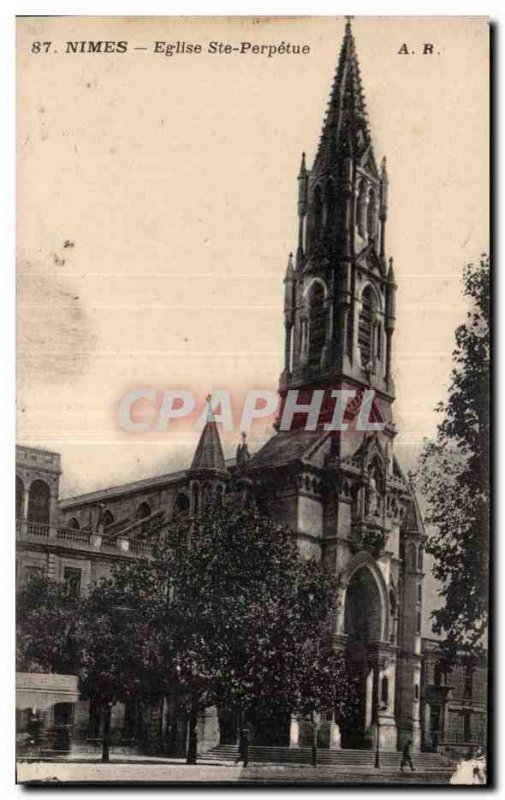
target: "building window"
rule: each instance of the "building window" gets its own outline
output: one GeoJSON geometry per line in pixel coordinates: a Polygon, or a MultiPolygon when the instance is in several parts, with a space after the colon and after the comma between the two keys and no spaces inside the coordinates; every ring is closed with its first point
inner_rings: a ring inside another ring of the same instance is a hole
{"type": "MultiPolygon", "coordinates": [[[[136,514],[136,520],[141,521],[151,516],[151,509],[148,503],[142,502],[138,508],[136,514]]],[[[140,526],[141,533],[147,533],[149,526],[147,521],[140,526]]]]}
{"type": "Polygon", "coordinates": [[[465,742],[469,742],[472,738],[471,711],[463,711],[463,734],[465,742]]]}
{"type": "Polygon", "coordinates": [[[420,546],[418,550],[418,555],[417,564],[418,570],[422,571],[423,567],[423,550],[420,546]]]}
{"type": "Polygon", "coordinates": [[[368,200],[367,217],[367,229],[369,241],[370,240],[374,239],[376,234],[376,196],[375,192],[373,188],[371,188],[369,194],[368,200]]]}
{"type": "Polygon", "coordinates": [[[81,569],[77,568],[67,567],[64,570],[64,580],[68,587],[71,594],[77,597],[81,595],[81,569]]]}
{"type": "Polygon", "coordinates": [[[106,528],[111,525],[114,521],[114,516],[111,511],[107,509],[103,514],[102,521],[104,528],[106,528]]]}
{"type": "Polygon", "coordinates": [[[50,518],[50,491],[48,486],[44,481],[36,479],[31,485],[29,490],[28,519],[29,521],[41,524],[49,524],[50,518]]]}
{"type": "Polygon", "coordinates": [[[389,689],[388,680],[387,676],[383,676],[381,683],[381,706],[386,709],[388,705],[389,693],[389,689]]]}
{"type": "Polygon", "coordinates": [[[422,602],[422,587],[420,584],[418,587],[418,602],[422,602]]]}
{"type": "Polygon", "coordinates": [[[421,633],[421,627],[422,621],[421,616],[421,612],[417,612],[416,619],[416,635],[420,635],[421,633]]]}
{"type": "Polygon", "coordinates": [[[465,669],[465,675],[464,692],[465,698],[470,699],[473,697],[473,682],[474,672],[471,666],[465,669]]]}
{"type": "Polygon", "coordinates": [[[187,495],[181,492],[176,498],[174,505],[173,514],[174,519],[175,519],[189,515],[190,505],[190,501],[187,495]]]}
{"type": "Polygon", "coordinates": [[[73,530],[79,530],[80,526],[79,522],[77,518],[74,517],[69,520],[68,527],[73,530]]]}
{"type": "Polygon", "coordinates": [[[359,315],[358,336],[358,343],[362,366],[366,368],[373,358],[373,343],[372,339],[373,333],[372,329],[375,306],[373,291],[369,285],[364,290],[362,296],[362,307],[359,315]]]}
{"type": "Polygon", "coordinates": [[[414,686],[414,697],[415,701],[418,701],[419,699],[419,685],[417,682],[414,686]]]}
{"type": "Polygon", "coordinates": [[[358,234],[363,238],[365,237],[366,229],[366,219],[367,197],[367,191],[366,182],[363,178],[359,185],[357,198],[356,219],[358,234]]]}
{"type": "Polygon", "coordinates": [[[325,291],[324,287],[319,281],[315,281],[312,285],[309,292],[309,337],[308,350],[309,360],[315,367],[319,364],[326,339],[326,322],[325,291]]]}

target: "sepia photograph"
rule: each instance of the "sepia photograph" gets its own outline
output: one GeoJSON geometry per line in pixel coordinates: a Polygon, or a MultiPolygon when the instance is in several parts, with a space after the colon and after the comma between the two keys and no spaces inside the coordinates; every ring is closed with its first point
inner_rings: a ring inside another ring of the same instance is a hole
{"type": "Polygon", "coordinates": [[[490,661],[490,20],[484,16],[185,16],[19,16],[16,21],[16,508],[16,781],[20,784],[164,784],[177,785],[431,787],[488,785],[491,766],[490,661]]]}

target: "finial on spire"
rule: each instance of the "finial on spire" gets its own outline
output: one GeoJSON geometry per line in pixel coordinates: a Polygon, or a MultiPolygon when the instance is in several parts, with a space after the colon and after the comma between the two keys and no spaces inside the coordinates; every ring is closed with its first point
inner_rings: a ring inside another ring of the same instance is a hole
{"type": "Polygon", "coordinates": [[[302,152],[302,155],[300,168],[298,178],[302,178],[306,177],[307,173],[306,164],[306,156],[305,152],[302,152]]]}
{"type": "Polygon", "coordinates": [[[293,264],[293,254],[291,251],[289,254],[287,267],[285,280],[289,280],[288,281],[293,279],[293,273],[294,269],[293,264]]]}
{"type": "Polygon", "coordinates": [[[351,24],[354,17],[353,15],[347,15],[345,16],[346,22],[346,33],[351,33],[352,29],[351,28],[351,24]]]}
{"type": "Polygon", "coordinates": [[[389,259],[389,268],[387,278],[388,283],[393,284],[395,284],[395,276],[393,264],[393,259],[391,256],[389,259]]]}
{"type": "Polygon", "coordinates": [[[207,405],[207,422],[212,421],[214,420],[212,405],[212,396],[210,393],[206,395],[205,401],[207,405]]]}
{"type": "Polygon", "coordinates": [[[387,161],[386,156],[384,156],[381,163],[381,178],[383,179],[387,179],[387,161]]]}

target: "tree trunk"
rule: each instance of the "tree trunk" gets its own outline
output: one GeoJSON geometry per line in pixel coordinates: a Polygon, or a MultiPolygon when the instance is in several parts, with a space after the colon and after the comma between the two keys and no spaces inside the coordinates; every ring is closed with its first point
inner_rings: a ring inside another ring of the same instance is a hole
{"type": "Polygon", "coordinates": [[[193,701],[191,708],[189,719],[189,736],[186,763],[189,764],[197,764],[197,755],[198,735],[197,731],[198,717],[198,709],[197,704],[193,701]]]}
{"type": "Polygon", "coordinates": [[[312,711],[312,722],[313,724],[312,737],[311,760],[312,766],[317,767],[317,754],[318,732],[318,724],[315,711],[312,711]]]}
{"type": "Polygon", "coordinates": [[[109,763],[109,739],[110,733],[111,711],[111,707],[108,703],[102,710],[102,763],[109,763]]]}

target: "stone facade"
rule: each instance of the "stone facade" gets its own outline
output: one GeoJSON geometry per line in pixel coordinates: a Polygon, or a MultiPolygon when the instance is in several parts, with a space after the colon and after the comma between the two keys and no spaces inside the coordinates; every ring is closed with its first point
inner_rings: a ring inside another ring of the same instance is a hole
{"type": "MultiPolygon", "coordinates": [[[[310,171],[303,156],[298,181],[299,233],[295,259],[290,255],[285,282],[285,355],[279,390],[283,414],[288,390],[297,390],[299,404],[311,404],[315,390],[323,390],[324,400],[317,423],[307,431],[304,411],[296,412],[288,430],[280,430],[251,458],[244,443],[239,446],[235,463],[225,463],[215,421],[208,420],[190,469],[58,501],[59,455],[25,448],[19,448],[17,522],[20,582],[34,569],[45,569],[52,577],[74,581],[82,591],[107,572],[114,559],[138,557],[149,547],[146,535],[153,520],[168,526],[177,516],[191,514],[205,506],[206,498],[227,491],[253,491],[263,509],[295,531],[302,556],[319,560],[341,578],[339,614],[334,623],[334,646],[346,651],[361,682],[360,705],[352,722],[340,728],[332,715],[319,721],[320,743],[327,747],[373,747],[378,735],[381,748],[392,751],[411,738],[415,750],[421,747],[421,631],[424,531],[416,500],[395,456],[392,407],[395,397],[392,354],[396,285],[392,261],[386,259],[386,234],[388,182],[385,160],[377,167],[365,108],[354,39],[348,23],[317,155],[310,171]],[[376,394],[369,418],[381,427],[375,431],[360,431],[357,403],[349,402],[345,417],[347,431],[329,431],[323,426],[332,418],[331,391],[357,391],[359,400],[371,388],[376,394]]],[[[171,700],[162,708],[139,711],[144,742],[156,738],[167,751],[178,750],[187,730],[171,700]]],[[[236,737],[236,723],[211,710],[201,725],[203,748],[236,737]]],[[[276,744],[295,746],[312,739],[311,721],[289,719],[276,727],[276,744]]],[[[139,729],[129,710],[122,712],[123,740],[139,729]]]]}
{"type": "Polygon", "coordinates": [[[422,673],[421,716],[422,722],[423,749],[461,755],[466,755],[471,747],[481,747],[486,750],[487,724],[488,672],[486,653],[470,662],[461,656],[457,663],[449,671],[445,671],[439,642],[429,639],[422,639],[423,662],[422,673]]]}

